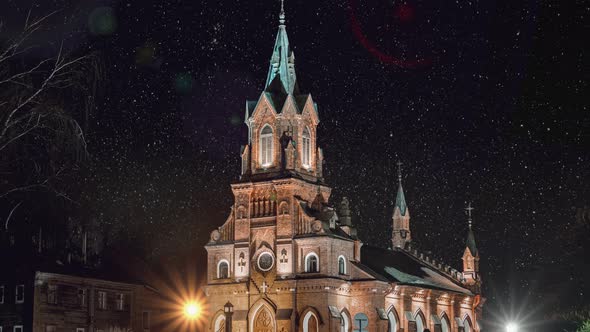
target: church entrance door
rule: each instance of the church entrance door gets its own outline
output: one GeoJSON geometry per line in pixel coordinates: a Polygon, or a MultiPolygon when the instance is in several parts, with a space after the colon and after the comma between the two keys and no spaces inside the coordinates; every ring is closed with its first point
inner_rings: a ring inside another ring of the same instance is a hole
{"type": "Polygon", "coordinates": [[[262,307],[257,313],[253,323],[253,332],[274,332],[275,328],[274,327],[274,318],[271,312],[266,307],[262,307]]]}

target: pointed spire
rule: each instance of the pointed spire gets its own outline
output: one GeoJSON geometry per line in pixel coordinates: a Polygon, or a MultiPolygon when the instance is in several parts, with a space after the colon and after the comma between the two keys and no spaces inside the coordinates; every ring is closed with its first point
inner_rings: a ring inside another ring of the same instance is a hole
{"type": "Polygon", "coordinates": [[[475,241],[475,237],[472,228],[472,212],[474,209],[471,204],[471,201],[465,209],[467,211],[468,219],[468,224],[469,228],[468,233],[466,244],[466,246],[474,257],[478,255],[478,253],[475,241]]]}
{"type": "Polygon", "coordinates": [[[272,90],[276,90],[276,84],[279,84],[282,90],[289,94],[293,94],[294,90],[296,87],[296,78],[294,64],[294,56],[289,44],[285,23],[284,0],[281,0],[281,8],[279,16],[279,28],[270,62],[269,70],[265,86],[265,90],[269,90],[269,86],[272,90]],[[277,83],[273,82],[278,81],[277,83]]]}
{"type": "Polygon", "coordinates": [[[402,178],[401,167],[402,163],[399,161],[397,162],[398,168],[398,189],[396,197],[395,207],[398,207],[402,216],[405,216],[407,209],[406,200],[405,202],[405,197],[402,185],[402,178]]]}

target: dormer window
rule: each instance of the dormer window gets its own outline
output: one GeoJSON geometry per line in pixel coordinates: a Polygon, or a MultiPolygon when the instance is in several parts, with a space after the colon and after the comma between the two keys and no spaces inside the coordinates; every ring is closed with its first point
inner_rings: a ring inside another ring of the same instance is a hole
{"type": "Polygon", "coordinates": [[[259,155],[260,163],[262,167],[268,167],[272,165],[273,161],[274,144],[273,143],[273,131],[270,125],[266,124],[263,128],[260,134],[259,155]]]}
{"type": "Polygon", "coordinates": [[[311,136],[308,127],[305,127],[303,131],[302,140],[302,163],[303,167],[308,168],[312,167],[311,166],[311,136]]]}

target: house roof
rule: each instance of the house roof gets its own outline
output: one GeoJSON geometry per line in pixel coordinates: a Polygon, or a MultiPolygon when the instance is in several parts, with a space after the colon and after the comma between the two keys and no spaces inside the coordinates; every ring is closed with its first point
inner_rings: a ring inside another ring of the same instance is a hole
{"type": "Polygon", "coordinates": [[[377,279],[400,284],[432,289],[449,291],[472,295],[471,291],[463,287],[459,282],[444,274],[436,268],[413,256],[409,252],[402,250],[392,250],[366,245],[361,248],[361,264],[365,266],[365,271],[374,275],[377,279]]]}

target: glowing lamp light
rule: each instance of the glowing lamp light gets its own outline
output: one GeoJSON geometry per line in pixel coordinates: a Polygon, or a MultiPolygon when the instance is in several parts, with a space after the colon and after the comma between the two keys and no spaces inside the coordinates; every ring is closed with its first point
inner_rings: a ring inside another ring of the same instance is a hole
{"type": "Polygon", "coordinates": [[[200,307],[197,303],[193,302],[190,302],[185,304],[184,309],[184,313],[187,318],[193,320],[198,318],[201,312],[201,308],[200,307]]]}
{"type": "Polygon", "coordinates": [[[506,325],[506,332],[518,332],[518,327],[515,323],[511,322],[506,325]]]}

